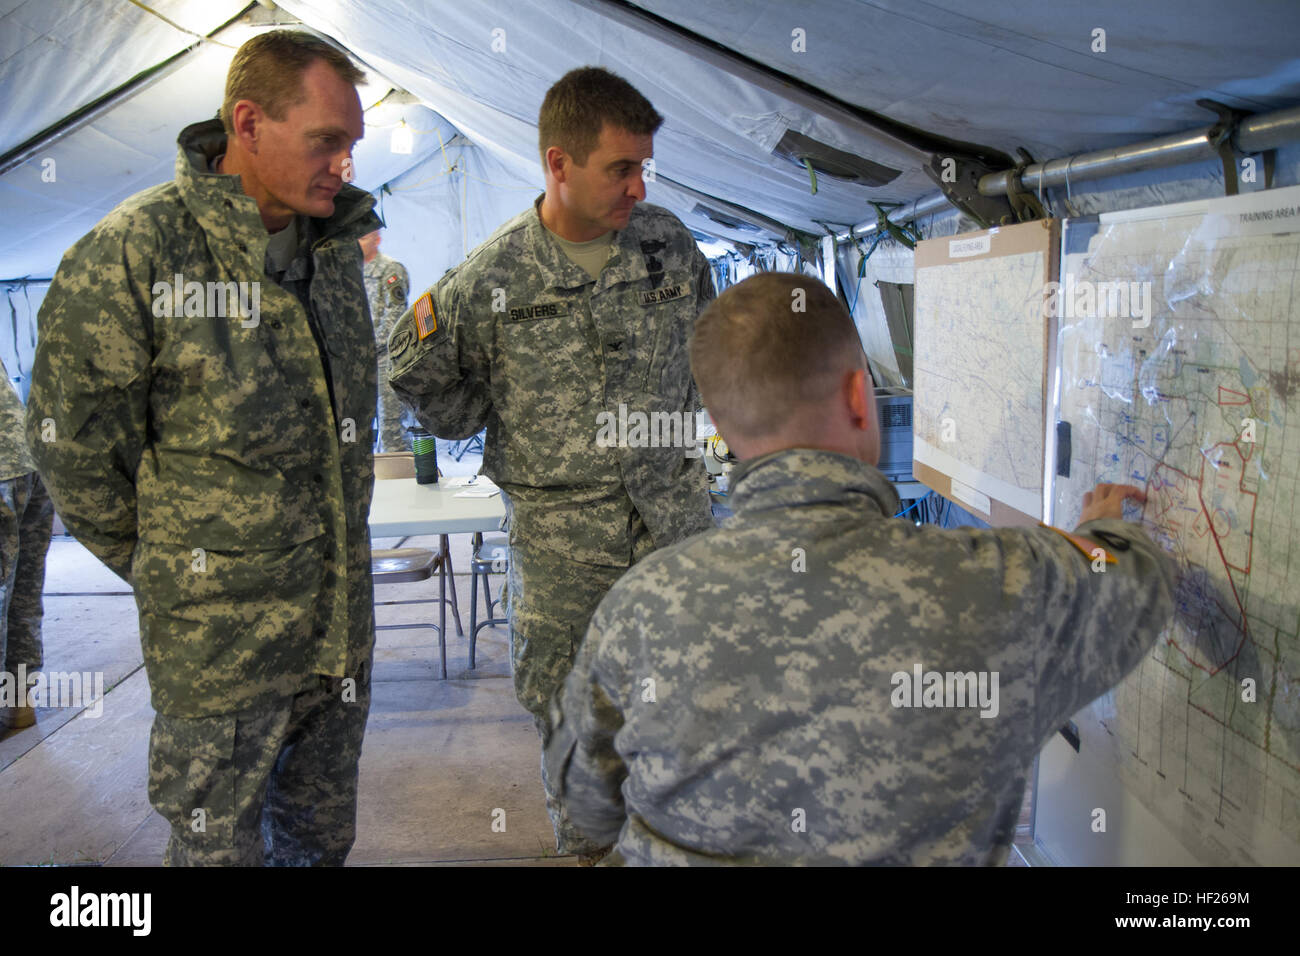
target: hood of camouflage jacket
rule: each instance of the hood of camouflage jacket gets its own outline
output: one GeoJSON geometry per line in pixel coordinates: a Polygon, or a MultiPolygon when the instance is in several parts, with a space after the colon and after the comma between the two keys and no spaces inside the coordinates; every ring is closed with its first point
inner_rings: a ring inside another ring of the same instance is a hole
{"type": "MultiPolygon", "coordinates": [[[[210,172],[211,161],[226,152],[226,134],[219,118],[189,125],[179,134],[175,179],[185,206],[210,236],[228,237],[231,241],[211,244],[212,253],[238,274],[261,275],[270,236],[262,222],[256,201],[244,193],[239,176],[210,172]]],[[[327,219],[307,218],[311,243],[326,239],[357,239],[383,225],[373,212],[374,196],[346,183],[335,199],[335,213],[327,219]]]]}
{"type": "Polygon", "coordinates": [[[733,471],[730,504],[736,514],[803,505],[826,504],[849,504],[869,511],[878,510],[882,516],[891,517],[898,513],[900,502],[892,483],[876,468],[862,461],[837,453],[818,449],[794,448],[779,451],[741,462],[733,471]]]}

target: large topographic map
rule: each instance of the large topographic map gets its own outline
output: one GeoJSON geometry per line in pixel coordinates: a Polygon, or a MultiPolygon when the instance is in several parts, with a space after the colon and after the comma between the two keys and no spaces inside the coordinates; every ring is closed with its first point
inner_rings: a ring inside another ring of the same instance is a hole
{"type": "Polygon", "coordinates": [[[1133,483],[1148,493],[1140,520],[1151,535],[1177,556],[1182,572],[1176,598],[1176,617],[1145,661],[1117,690],[1093,704],[1088,716],[1104,726],[1121,780],[1205,862],[1297,863],[1300,859],[1300,403],[1300,187],[1224,199],[1102,216],[1100,222],[1068,222],[1061,264],[1059,420],[1070,425],[1057,460],[1068,460],[1068,475],[1055,477],[1053,524],[1073,528],[1084,493],[1097,481],[1133,483]]]}

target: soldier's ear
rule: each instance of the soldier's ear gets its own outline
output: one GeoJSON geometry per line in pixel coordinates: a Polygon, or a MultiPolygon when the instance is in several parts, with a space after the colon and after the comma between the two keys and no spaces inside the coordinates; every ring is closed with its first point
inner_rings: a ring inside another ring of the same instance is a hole
{"type": "Polygon", "coordinates": [[[237,102],[232,111],[232,125],[234,137],[238,139],[242,148],[247,152],[255,154],[262,126],[265,121],[265,114],[255,102],[245,99],[237,102]]]}
{"type": "Polygon", "coordinates": [[[871,430],[876,418],[871,414],[874,410],[874,390],[870,384],[871,378],[866,370],[860,368],[846,373],[844,384],[845,397],[854,426],[863,431],[871,430]]]}
{"type": "Polygon", "coordinates": [[[562,183],[566,181],[570,158],[560,147],[552,146],[547,148],[545,155],[545,159],[547,170],[557,181],[562,183]]]}

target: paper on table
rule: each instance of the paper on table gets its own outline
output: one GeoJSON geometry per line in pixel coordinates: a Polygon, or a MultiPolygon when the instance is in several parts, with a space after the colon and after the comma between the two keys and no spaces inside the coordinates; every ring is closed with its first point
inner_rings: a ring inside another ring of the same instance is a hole
{"type": "Polygon", "coordinates": [[[486,498],[491,497],[499,493],[500,489],[493,485],[483,486],[476,485],[455,493],[454,497],[479,498],[486,498]]]}

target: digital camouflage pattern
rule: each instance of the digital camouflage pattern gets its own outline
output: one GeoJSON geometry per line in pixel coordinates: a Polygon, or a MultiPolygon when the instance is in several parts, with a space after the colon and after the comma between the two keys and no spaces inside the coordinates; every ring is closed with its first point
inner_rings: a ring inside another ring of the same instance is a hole
{"type": "Polygon", "coordinates": [[[230,714],[194,719],[177,719],[158,714],[151,730],[149,792],[151,803],[173,827],[164,858],[164,865],[315,866],[343,865],[355,838],[355,813],[359,760],[369,706],[369,672],[357,675],[353,695],[339,678],[317,678],[309,690],[266,706],[230,714]]]}
{"type": "Polygon", "coordinates": [[[597,280],[569,260],[539,219],[535,206],[508,222],[431,288],[437,330],[420,339],[413,306],[400,319],[390,342],[393,386],[424,426],[443,439],[465,439],[487,427],[483,470],[508,496],[512,524],[529,543],[575,561],[625,568],[632,562],[635,511],[660,546],[713,526],[702,459],[685,457],[682,447],[597,447],[598,412],[692,412],[700,407],[690,370],[687,345],[696,317],[714,295],[710,266],[683,225],[668,211],[640,202],[634,208],[627,228],[616,233],[608,262],[597,280]]]}
{"type": "Polygon", "coordinates": [[[401,424],[404,407],[388,383],[390,368],[388,352],[388,342],[396,323],[406,309],[410,282],[408,272],[402,264],[378,251],[373,259],[364,265],[364,277],[367,297],[375,330],[379,385],[378,406],[380,441],[380,450],[389,452],[410,450],[410,441],[401,424]]]}
{"type": "Polygon", "coordinates": [[[12,386],[7,370],[0,361],[0,371],[4,376],[4,383],[0,390],[0,440],[0,481],[36,472],[36,464],[29,451],[25,437],[25,408],[20,397],[12,386]]]}
{"type": "Polygon", "coordinates": [[[43,663],[42,623],[43,619],[43,591],[47,553],[50,543],[54,511],[50,499],[38,475],[33,472],[18,477],[0,481],[0,671],[16,674],[20,665],[25,665],[29,672],[38,669],[43,663]]]}
{"type": "MultiPolygon", "coordinates": [[[[433,320],[417,323],[418,298],[399,321],[390,342],[393,386],[424,426],[442,438],[463,439],[487,427],[483,470],[503,490],[510,524],[509,613],[516,694],[534,717],[545,745],[549,700],[568,669],[592,611],[614,579],[643,554],[713,526],[703,460],[686,457],[684,447],[598,447],[599,413],[694,413],[700,406],[690,370],[687,344],[697,316],[714,296],[711,269],[686,228],[668,211],[641,202],[634,207],[628,226],[614,235],[608,262],[596,280],[571,261],[539,219],[536,204],[503,226],[430,289],[433,320]]],[[[575,838],[548,786],[548,804],[561,852],[589,852],[597,846],[575,838]]]]}
{"type": "MultiPolygon", "coordinates": [[[[544,746],[550,735],[549,705],[570,670],[595,608],[610,588],[627,569],[557,559],[553,552],[531,547],[512,531],[507,578],[510,610],[509,627],[515,695],[533,717],[544,746]]],[[[541,765],[547,807],[557,838],[557,847],[567,853],[590,853],[609,845],[591,842],[573,827],[550,786],[544,758],[541,765]]],[[[639,559],[651,551],[651,538],[643,529],[634,546],[634,559],[639,559]]]]}
{"type": "Polygon", "coordinates": [[[242,193],[239,178],[207,171],[226,143],[219,121],[209,120],[182,131],[174,180],[125,200],[68,251],[44,301],[29,406],[29,444],[68,530],[135,589],[145,661],[155,710],[170,717],[205,717],[263,705],[314,686],[318,675],[344,677],[369,660],[374,639],[368,518],[373,482],[372,453],[376,387],[374,337],[366,306],[358,237],[379,227],[370,195],[346,185],[329,220],[298,217],[302,243],[280,286],[265,277],[267,235],[254,200],[242,193]],[[260,283],[260,318],[255,324],[184,290],[187,314],[167,316],[168,291],[179,274],[185,283],[260,283]],[[56,426],[54,441],[42,441],[40,423],[48,417],[56,426]]]}
{"type": "Polygon", "coordinates": [[[556,725],[546,757],[549,775],[574,823],[595,842],[618,842],[611,864],[1002,864],[1008,854],[1033,758],[1069,716],[1119,682],[1149,650],[1172,612],[1173,562],[1135,526],[1112,520],[1089,522],[1077,530],[1118,559],[1101,573],[1066,537],[1051,529],[943,530],[893,518],[899,502],[887,478],[865,463],[829,452],[796,448],[744,462],[733,472],[732,519],[722,528],[652,554],[621,579],[599,607],[551,717],[556,725]],[[983,718],[978,707],[894,707],[892,675],[919,666],[926,672],[999,672],[997,715],[983,718]]]}
{"type": "Polygon", "coordinates": [[[7,368],[0,362],[5,381],[0,387],[0,671],[16,674],[20,664],[33,671],[43,664],[42,624],[45,566],[53,522],[53,508],[28,449],[24,430],[25,409],[18,395],[11,386],[7,368]]]}

